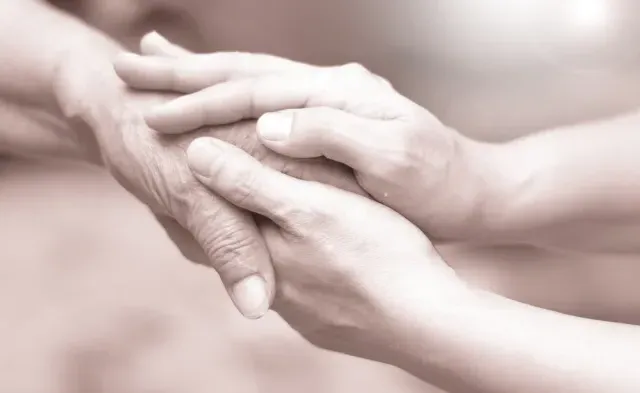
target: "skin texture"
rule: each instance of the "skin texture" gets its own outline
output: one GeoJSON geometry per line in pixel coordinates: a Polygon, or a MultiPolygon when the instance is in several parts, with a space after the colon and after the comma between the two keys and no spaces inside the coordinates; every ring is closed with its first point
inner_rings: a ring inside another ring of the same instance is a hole
{"type": "MultiPolygon", "coordinates": [[[[36,111],[60,126],[48,128],[39,123],[29,122],[39,134],[26,139],[30,142],[14,153],[24,154],[37,151],[36,141],[47,141],[40,148],[56,155],[85,157],[97,162],[108,162],[116,177],[145,201],[162,214],[168,199],[163,193],[164,185],[157,177],[148,184],[142,163],[119,154],[126,151],[119,135],[123,128],[127,128],[126,134],[140,134],[129,130],[149,130],[141,124],[138,112],[155,102],[170,98],[162,95],[133,95],[118,84],[109,64],[121,48],[108,39],[71,18],[35,2],[19,3],[2,4],[3,27],[8,28],[5,37],[17,35],[29,38],[38,26],[48,26],[47,45],[35,39],[26,39],[21,46],[14,46],[12,40],[2,44],[13,55],[11,63],[4,63],[0,79],[3,95],[9,97],[11,108],[19,108],[15,120],[31,119],[30,114],[36,111]],[[61,66],[70,58],[75,59],[84,66],[61,66]],[[31,83],[18,86],[14,82],[22,78],[31,83]],[[92,88],[96,80],[101,81],[102,89],[92,88]],[[128,96],[135,97],[139,102],[126,103],[128,96]],[[54,90],[51,85],[54,80],[59,82],[54,90]],[[14,75],[15,70],[21,70],[21,76],[14,75]],[[61,37],[75,37],[71,42],[61,37]],[[24,19],[19,25],[10,22],[24,19]]],[[[558,208],[539,215],[538,195],[527,195],[528,204],[522,205],[506,214],[506,210],[496,211],[489,217],[498,217],[498,221],[485,232],[494,240],[521,242],[527,239],[541,243],[548,241],[560,246],[585,247],[611,247],[600,234],[604,223],[609,229],[613,224],[606,220],[589,222],[587,226],[573,217],[568,217],[569,225],[559,225],[555,212],[564,210],[558,208]],[[566,235],[574,225],[578,227],[583,236],[592,235],[596,241],[584,242],[583,238],[566,241],[566,235]],[[533,223],[517,221],[523,217],[534,217],[533,223]],[[534,215],[527,206],[535,206],[534,215]]],[[[162,221],[187,255],[196,260],[206,261],[206,254],[216,254],[215,242],[206,241],[208,251],[203,253],[202,247],[185,228],[191,220],[186,217],[176,220],[171,215],[162,217],[162,221]]],[[[232,287],[233,279],[263,269],[262,273],[268,280],[269,274],[268,261],[254,255],[264,255],[264,248],[259,249],[244,260],[259,266],[240,267],[233,272],[222,274],[228,287],[232,287]]],[[[626,195],[617,191],[615,186],[600,190],[614,190],[611,194],[603,193],[601,206],[629,206],[617,203],[612,196],[626,195]]],[[[528,143],[521,143],[507,158],[527,157],[528,143]]],[[[572,177],[576,166],[556,161],[563,165],[552,167],[552,173],[559,173],[559,168],[572,177]]],[[[509,165],[490,164],[496,168],[519,170],[521,163],[508,160],[509,165]]],[[[554,183],[563,181],[564,176],[552,176],[545,188],[554,190],[554,183]]],[[[5,133],[6,146],[17,146],[15,134],[5,133]]],[[[216,229],[206,228],[196,230],[202,234],[201,241],[216,229]]],[[[536,174],[528,168],[521,172],[535,179],[536,174]]],[[[545,202],[546,206],[561,206],[552,199],[545,202]]],[[[148,154],[148,145],[133,147],[148,154]]],[[[632,117],[626,124],[629,130],[633,130],[634,121],[632,117]]],[[[633,234],[633,224],[621,231],[633,234]]],[[[622,249],[630,244],[626,242],[611,248],[622,249]]],[[[503,198],[504,201],[519,201],[523,198],[503,198]]],[[[575,199],[570,199],[571,207],[580,205],[575,199]]],[[[560,152],[552,161],[567,156],[560,152]]],[[[193,193],[195,197],[207,202],[204,196],[193,193]]],[[[148,156],[140,155],[140,160],[149,160],[148,156]]],[[[625,141],[622,139],[612,139],[608,142],[625,141]]],[[[292,165],[286,165],[285,171],[291,170],[292,165]]],[[[344,177],[330,175],[333,180],[344,177]]],[[[178,180],[177,189],[184,185],[178,180]]],[[[192,204],[179,201],[182,206],[192,204]]],[[[179,148],[174,152],[179,156],[179,148]]]]}
{"type": "Polygon", "coordinates": [[[329,349],[396,365],[450,392],[480,393],[535,392],[539,391],[594,393],[605,391],[620,393],[635,392],[640,386],[636,366],[639,360],[640,327],[583,319],[542,310],[470,288],[461,282],[419,230],[390,209],[365,198],[326,185],[298,180],[267,168],[241,150],[216,139],[202,138],[193,142],[187,152],[190,166],[200,181],[231,203],[266,217],[260,226],[280,278],[276,309],[292,326],[313,343],[329,349]],[[595,349],[599,356],[592,356],[595,349]]]}
{"type": "Polygon", "coordinates": [[[551,129],[502,144],[478,143],[446,127],[430,113],[397,93],[387,81],[356,64],[333,67],[318,67],[257,53],[217,53],[168,58],[128,55],[117,58],[116,70],[129,85],[152,90],[170,90],[188,94],[145,113],[145,122],[160,132],[173,135],[190,131],[197,127],[257,118],[262,143],[273,150],[290,157],[326,157],[353,167],[359,183],[372,197],[406,216],[437,241],[469,241],[484,244],[530,244],[546,248],[583,252],[590,251],[634,252],[638,250],[637,236],[640,228],[636,201],[639,197],[637,144],[638,111],[599,121],[551,129]],[[284,139],[274,140],[273,135],[289,133],[284,139]]]}
{"type": "Polygon", "coordinates": [[[399,292],[416,285],[429,287],[434,296],[444,302],[449,293],[457,295],[465,287],[453,271],[444,263],[431,243],[421,231],[396,212],[365,197],[323,184],[295,179],[266,167],[238,148],[213,138],[198,138],[188,149],[189,164],[199,180],[217,194],[241,208],[260,214],[260,229],[267,245],[279,278],[275,309],[295,329],[311,342],[326,349],[377,359],[385,346],[391,346],[395,338],[387,328],[385,297],[395,298],[399,292]]]}
{"type": "Polygon", "coordinates": [[[632,362],[631,364],[633,364],[632,362]]]}
{"type": "Polygon", "coordinates": [[[433,299],[425,299],[425,309],[429,302],[447,302],[465,296],[466,286],[442,260],[433,245],[420,230],[396,212],[365,197],[323,184],[296,179],[268,168],[238,148],[214,138],[199,138],[191,144],[187,153],[189,164],[199,181],[232,204],[261,215],[260,229],[267,245],[279,278],[275,310],[295,329],[311,342],[323,348],[383,361],[395,341],[394,321],[387,318],[389,303],[394,303],[400,293],[413,290],[415,286],[427,288],[433,299]]]}
{"type": "MultiPolygon", "coordinates": [[[[9,118],[15,126],[28,125],[38,133],[27,137],[15,132],[2,132],[4,151],[14,154],[31,155],[43,152],[65,158],[76,157],[104,166],[117,181],[158,215],[172,237],[180,242],[179,246],[190,259],[214,267],[231,293],[234,286],[245,278],[259,274],[266,283],[264,297],[271,299],[274,294],[274,277],[268,254],[250,215],[232,207],[212,195],[198,184],[187,169],[183,146],[194,136],[171,138],[158,137],[142,121],[142,112],[154,105],[169,100],[172,95],[130,91],[113,72],[113,57],[123,50],[121,46],[70,16],[37,1],[28,1],[23,3],[3,3],[0,7],[4,37],[19,36],[26,37],[18,45],[12,40],[3,40],[2,48],[12,54],[11,61],[0,64],[0,89],[10,111],[17,108],[17,114],[9,118]],[[46,26],[45,40],[33,36],[42,26],[46,26]],[[30,120],[33,113],[42,113],[37,122],[30,120]],[[48,121],[54,126],[45,127],[48,121]],[[30,83],[15,83],[24,80],[30,83]]],[[[202,131],[232,141],[280,170],[358,190],[350,170],[338,165],[306,161],[296,164],[262,148],[257,145],[253,123],[241,123],[244,131],[224,132],[230,128],[216,128],[202,131]]],[[[237,305],[245,315],[255,317],[251,311],[237,305]]]]}
{"type": "Polygon", "coordinates": [[[172,58],[127,55],[118,57],[115,64],[119,76],[131,86],[157,90],[172,90],[188,94],[148,112],[144,118],[150,127],[165,135],[175,135],[207,125],[218,125],[259,118],[260,131],[267,131],[266,113],[287,110],[281,114],[288,116],[272,127],[273,132],[292,132],[290,145],[268,140],[262,132],[261,142],[272,150],[293,158],[324,158],[343,163],[354,169],[358,182],[372,197],[404,215],[435,239],[456,240],[477,238],[484,225],[480,222],[482,202],[498,199],[496,185],[501,179],[496,175],[489,181],[480,174],[488,170],[480,158],[492,153],[490,147],[471,140],[446,127],[426,110],[397,93],[387,81],[356,64],[334,67],[316,67],[270,56],[232,53],[216,53],[172,58]]]}
{"type": "MultiPolygon", "coordinates": [[[[166,224],[172,237],[180,242],[179,246],[190,259],[215,267],[234,297],[233,286],[247,277],[259,274],[267,283],[265,296],[272,299],[274,278],[267,251],[250,215],[231,206],[204,189],[191,175],[186,165],[184,150],[189,141],[198,136],[213,136],[230,141],[276,169],[301,177],[336,185],[359,192],[350,170],[340,165],[314,160],[293,161],[268,151],[257,142],[254,122],[246,122],[231,126],[207,128],[191,135],[173,136],[158,135],[148,128],[142,118],[142,111],[169,98],[160,94],[131,91],[122,85],[109,66],[104,72],[104,78],[120,90],[110,92],[99,104],[88,108],[72,103],[63,109],[66,116],[87,125],[95,136],[95,148],[99,153],[104,164],[120,184],[150,207],[153,212],[161,217],[160,222],[166,224]],[[193,239],[205,253],[197,253],[193,239]],[[178,226],[166,217],[174,219],[178,226]]],[[[77,78],[66,75],[75,75],[79,64],[86,65],[69,56],[66,65],[61,66],[58,84],[61,101],[69,103],[68,97],[83,97],[85,85],[77,84],[77,78]]],[[[241,311],[248,317],[259,317],[254,310],[247,309],[234,298],[241,311]]]]}

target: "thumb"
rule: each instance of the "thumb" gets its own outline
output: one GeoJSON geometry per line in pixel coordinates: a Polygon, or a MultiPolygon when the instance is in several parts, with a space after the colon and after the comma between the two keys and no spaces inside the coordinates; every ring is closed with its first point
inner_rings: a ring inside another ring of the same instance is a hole
{"type": "Polygon", "coordinates": [[[245,317],[253,319],[262,317],[269,309],[275,294],[275,276],[268,250],[252,216],[247,212],[238,209],[219,197],[211,194],[201,187],[192,191],[190,206],[186,214],[176,218],[179,223],[192,234],[195,240],[206,256],[206,264],[216,270],[236,307],[245,317]]]}
{"type": "Polygon", "coordinates": [[[155,218],[165,231],[166,234],[185,258],[195,263],[202,264],[208,264],[208,258],[194,238],[192,234],[183,227],[175,220],[171,217],[163,215],[154,214],[155,218]]]}
{"type": "Polygon", "coordinates": [[[384,123],[380,121],[364,118],[334,108],[322,107],[316,107],[273,112],[262,115],[258,120],[257,129],[259,137],[265,146],[283,155],[295,158],[305,158],[324,157],[344,164],[359,172],[365,172],[378,162],[384,150],[390,143],[398,140],[398,136],[383,129],[384,123]]]}
{"type": "Polygon", "coordinates": [[[189,165],[196,178],[212,191],[236,206],[269,218],[284,230],[299,231],[302,225],[312,225],[323,212],[321,202],[325,208],[329,198],[326,187],[318,183],[308,182],[285,175],[266,166],[239,148],[214,138],[198,138],[192,142],[187,151],[189,165]]]}

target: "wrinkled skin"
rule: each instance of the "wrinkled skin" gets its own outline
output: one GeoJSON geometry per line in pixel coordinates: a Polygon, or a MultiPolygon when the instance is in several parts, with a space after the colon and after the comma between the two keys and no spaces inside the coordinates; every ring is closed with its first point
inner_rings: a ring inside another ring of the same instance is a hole
{"type": "Polygon", "coordinates": [[[147,127],[141,113],[152,106],[176,97],[170,95],[132,91],[126,88],[114,73],[110,64],[106,66],[98,61],[94,63],[68,56],[66,63],[59,67],[56,90],[64,114],[81,125],[79,135],[89,154],[97,153],[98,158],[92,158],[105,166],[118,182],[152,210],[185,256],[196,262],[210,265],[217,271],[228,289],[244,278],[256,274],[262,275],[270,288],[269,296],[274,297],[274,275],[267,250],[251,216],[230,205],[208,191],[193,177],[186,164],[185,150],[190,141],[200,136],[211,136],[228,141],[248,152],[270,167],[299,178],[318,181],[361,193],[350,170],[343,166],[323,160],[291,160],[269,151],[258,143],[255,131],[255,122],[243,122],[230,126],[207,128],[182,136],[162,136],[147,127]],[[83,81],[75,76],[82,72],[77,67],[93,67],[92,81],[83,81]],[[95,89],[94,80],[100,80],[102,89],[95,89]]]}
{"type": "MultiPolygon", "coordinates": [[[[262,214],[270,220],[259,220],[259,226],[268,247],[278,275],[278,294],[274,308],[292,327],[313,344],[326,349],[387,362],[390,350],[402,334],[398,334],[404,307],[418,299],[425,316],[430,315],[430,304],[443,303],[450,304],[471,294],[451,268],[442,260],[434,247],[420,229],[396,212],[367,198],[314,182],[304,182],[268,169],[242,151],[226,143],[210,138],[202,138],[192,144],[187,153],[190,166],[199,180],[213,191],[239,207],[262,214]]],[[[416,321],[424,322],[419,316],[416,321]]]]}
{"type": "MultiPolygon", "coordinates": [[[[289,118],[290,134],[286,141],[261,138],[265,145],[274,151],[293,158],[325,157],[352,167],[360,185],[375,199],[403,215],[431,236],[440,239],[465,239],[479,236],[486,227],[482,221],[484,204],[497,200],[497,181],[487,181],[500,171],[485,164],[498,147],[473,141],[441,123],[434,115],[397,92],[386,80],[356,63],[333,67],[312,66],[273,56],[233,52],[217,52],[172,58],[126,55],[116,60],[116,72],[128,85],[156,91],[173,90],[187,94],[166,105],[158,106],[144,117],[148,125],[162,134],[185,133],[202,126],[227,124],[243,119],[259,118],[258,132],[264,131],[264,121],[276,114],[289,118]]],[[[272,130],[287,128],[282,124],[274,124],[272,130]]]]}

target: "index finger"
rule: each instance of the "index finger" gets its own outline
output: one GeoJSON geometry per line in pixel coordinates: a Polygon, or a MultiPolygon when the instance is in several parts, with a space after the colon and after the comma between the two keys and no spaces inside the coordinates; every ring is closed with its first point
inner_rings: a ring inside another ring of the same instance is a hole
{"type": "Polygon", "coordinates": [[[190,54],[178,57],[141,56],[133,53],[127,53],[119,55],[114,62],[115,71],[129,86],[140,89],[166,90],[184,93],[191,93],[212,85],[237,78],[253,77],[265,74],[278,72],[308,70],[314,66],[274,56],[261,54],[226,52],[218,52],[209,54],[190,54]]]}
{"type": "Polygon", "coordinates": [[[289,108],[298,108],[310,103],[313,97],[317,99],[327,94],[323,91],[324,87],[321,83],[317,83],[318,78],[308,77],[308,73],[302,74],[276,75],[264,78],[243,79],[215,85],[192,94],[182,96],[152,109],[144,115],[147,125],[159,132],[169,134],[186,132],[207,125],[231,124],[240,120],[259,117],[263,113],[289,108]]]}

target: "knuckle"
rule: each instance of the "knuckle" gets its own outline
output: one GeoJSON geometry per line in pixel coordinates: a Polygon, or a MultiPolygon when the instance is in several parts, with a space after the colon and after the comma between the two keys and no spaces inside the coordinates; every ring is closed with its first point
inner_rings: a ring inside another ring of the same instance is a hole
{"type": "Polygon", "coordinates": [[[312,163],[319,161],[318,159],[311,159],[303,161],[299,160],[295,160],[281,159],[278,156],[278,161],[269,166],[273,169],[280,171],[282,174],[298,179],[305,180],[308,178],[310,169],[313,165],[312,163]]]}
{"type": "Polygon", "coordinates": [[[369,70],[363,65],[359,63],[355,62],[351,62],[341,66],[341,71],[351,75],[367,75],[371,74],[369,70]]]}
{"type": "Polygon", "coordinates": [[[319,214],[318,209],[312,207],[308,204],[304,203],[298,203],[294,204],[288,203],[284,203],[278,205],[274,210],[275,215],[284,218],[288,222],[295,223],[295,227],[302,229],[313,223],[317,222],[321,214],[319,214]]]}
{"type": "Polygon", "coordinates": [[[151,151],[146,170],[148,174],[145,178],[147,178],[148,188],[152,190],[154,198],[173,216],[180,216],[190,209],[193,204],[197,202],[197,194],[193,191],[199,188],[199,183],[194,179],[185,165],[181,164],[177,152],[170,148],[161,151],[155,150],[151,151]],[[160,154],[153,153],[155,151],[160,154]]]}
{"type": "Polygon", "coordinates": [[[169,172],[165,172],[161,169],[157,171],[154,182],[157,198],[165,209],[174,217],[179,217],[183,215],[191,209],[193,205],[199,205],[194,199],[194,189],[198,188],[199,184],[191,178],[181,175],[179,169],[175,168],[169,172]],[[168,181],[168,180],[172,175],[174,180],[168,181]]]}
{"type": "Polygon", "coordinates": [[[191,178],[185,165],[181,165],[176,149],[168,146],[163,146],[154,135],[140,132],[142,120],[138,116],[122,113],[118,120],[121,139],[112,141],[103,153],[105,164],[115,179],[126,189],[156,212],[171,215],[187,200],[192,184],[187,180],[191,178]]]}
{"type": "Polygon", "coordinates": [[[378,91],[382,85],[381,80],[385,80],[383,78],[373,73],[360,63],[349,63],[338,68],[339,70],[338,74],[342,81],[348,88],[352,88],[356,85],[360,88],[365,88],[369,91],[378,91]]]}
{"type": "Polygon", "coordinates": [[[351,109],[357,112],[381,112],[377,107],[381,105],[376,102],[381,99],[383,108],[388,106],[386,94],[393,89],[390,82],[378,75],[373,73],[360,63],[349,63],[338,67],[334,77],[340,82],[342,95],[350,97],[350,107],[354,105],[354,97],[356,102],[360,102],[359,106],[369,107],[374,105],[377,109],[353,108],[351,109]]]}
{"type": "Polygon", "coordinates": [[[257,96],[261,86],[261,83],[265,82],[260,78],[252,77],[252,78],[244,80],[241,82],[243,86],[240,90],[244,90],[246,92],[244,105],[245,111],[247,116],[256,117],[260,114],[257,107],[257,96]]]}
{"type": "Polygon", "coordinates": [[[298,197],[289,203],[280,203],[273,207],[273,213],[278,217],[282,218],[289,232],[299,238],[304,238],[310,235],[314,231],[328,223],[331,216],[330,208],[328,206],[330,202],[317,193],[313,193],[313,189],[317,183],[309,183],[308,189],[312,192],[304,198],[298,197]]]}
{"type": "Polygon", "coordinates": [[[371,80],[373,80],[372,75],[364,66],[358,63],[350,63],[338,67],[337,78],[339,78],[344,85],[345,88],[349,89],[353,88],[357,85],[359,86],[366,85],[370,84],[371,80]]]}
{"type": "Polygon", "coordinates": [[[229,191],[229,198],[234,204],[243,205],[249,202],[254,197],[255,193],[259,188],[259,177],[255,171],[248,168],[243,168],[238,171],[239,173],[234,185],[233,189],[229,191]]]}
{"type": "Polygon", "coordinates": [[[381,76],[377,75],[375,75],[377,80],[382,87],[388,89],[393,89],[393,84],[387,79],[381,76]]]}
{"type": "Polygon", "coordinates": [[[213,266],[219,273],[223,274],[232,269],[241,269],[248,273],[254,273],[257,269],[243,262],[256,246],[258,241],[245,230],[236,227],[228,228],[224,231],[218,231],[216,235],[203,242],[203,246],[213,266]]]}
{"type": "Polygon", "coordinates": [[[304,203],[297,206],[296,213],[298,217],[304,218],[317,227],[330,222],[336,217],[337,208],[343,200],[335,197],[335,192],[328,193],[327,190],[331,187],[321,183],[311,182],[308,187],[309,192],[308,197],[304,199],[304,203]]]}
{"type": "Polygon", "coordinates": [[[385,149],[385,153],[380,157],[386,157],[375,165],[373,171],[375,176],[382,179],[392,180],[393,179],[402,180],[411,176],[422,167],[421,162],[423,159],[423,153],[421,145],[414,140],[416,139],[406,134],[398,139],[394,142],[388,143],[385,149]]]}
{"type": "Polygon", "coordinates": [[[221,219],[220,209],[205,215],[207,217],[206,225],[202,225],[194,230],[194,235],[199,242],[206,254],[212,267],[216,269],[219,273],[225,274],[232,269],[242,269],[249,273],[255,272],[256,268],[248,265],[244,261],[248,260],[247,256],[255,249],[258,241],[249,228],[241,222],[231,218],[221,219]]]}

